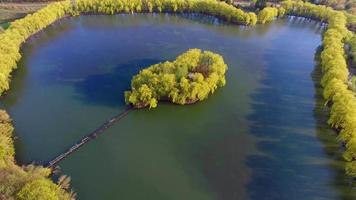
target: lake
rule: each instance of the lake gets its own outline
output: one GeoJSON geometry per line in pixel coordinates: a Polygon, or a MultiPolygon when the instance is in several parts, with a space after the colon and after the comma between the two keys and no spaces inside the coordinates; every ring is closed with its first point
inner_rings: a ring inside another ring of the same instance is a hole
{"type": "Polygon", "coordinates": [[[11,83],[12,88],[1,100],[2,107],[6,109],[13,119],[16,130],[16,158],[20,164],[35,163],[44,164],[62,152],[108,119],[126,108],[123,92],[130,88],[130,79],[141,69],[162,61],[175,59],[178,55],[191,48],[199,48],[221,54],[229,67],[227,74],[227,85],[220,89],[206,100],[193,105],[183,106],[162,103],[155,109],[134,110],[95,140],[89,143],[60,163],[61,172],[72,177],[72,187],[78,194],[78,199],[92,200],[103,199],[163,199],[225,200],[240,199],[296,199],[356,199],[356,193],[345,173],[340,144],[336,140],[335,133],[326,123],[328,112],[320,95],[320,87],[318,83],[319,72],[314,58],[316,50],[321,43],[322,24],[301,18],[290,17],[278,20],[270,24],[248,27],[226,24],[214,18],[200,15],[131,14],[110,16],[83,16],[64,19],[49,27],[29,40],[22,49],[23,57],[11,83]]]}

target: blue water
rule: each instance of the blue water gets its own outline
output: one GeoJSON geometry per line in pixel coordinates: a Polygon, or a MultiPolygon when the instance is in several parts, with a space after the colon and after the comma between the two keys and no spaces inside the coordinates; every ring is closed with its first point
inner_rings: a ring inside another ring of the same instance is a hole
{"type": "Polygon", "coordinates": [[[198,15],[142,15],[86,16],[65,19],[48,28],[31,40],[24,46],[19,70],[15,72],[11,90],[1,101],[15,121],[17,160],[21,163],[45,163],[57,155],[112,116],[125,109],[122,92],[130,87],[131,77],[144,67],[166,60],[171,60],[189,48],[200,48],[221,54],[228,65],[227,84],[204,102],[188,106],[159,104],[158,109],[134,111],[97,139],[86,145],[60,163],[62,173],[71,176],[73,189],[78,193],[78,199],[195,199],[259,199],[283,200],[288,199],[355,199],[356,195],[348,178],[344,175],[340,144],[336,141],[334,132],[326,124],[328,110],[323,107],[318,80],[319,73],[314,56],[321,41],[322,26],[316,22],[299,18],[290,18],[276,21],[271,24],[248,27],[225,24],[214,18],[198,15]]]}

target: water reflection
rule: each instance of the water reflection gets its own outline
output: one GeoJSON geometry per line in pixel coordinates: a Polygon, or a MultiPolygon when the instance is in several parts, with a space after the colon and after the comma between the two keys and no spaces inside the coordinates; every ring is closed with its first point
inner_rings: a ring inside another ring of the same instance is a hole
{"type": "MultiPolygon", "coordinates": [[[[301,52],[309,50],[298,49],[295,45],[300,42],[290,41],[289,48],[294,50],[294,56],[289,56],[289,60],[282,63],[278,57],[284,56],[282,52],[276,57],[273,51],[281,47],[277,45],[266,55],[269,63],[263,79],[261,88],[252,95],[254,110],[248,118],[254,123],[250,126],[252,134],[258,137],[257,147],[260,153],[249,157],[246,164],[252,168],[252,179],[247,186],[251,199],[281,199],[356,199],[356,192],[348,185],[349,180],[345,175],[341,158],[340,147],[335,138],[335,134],[326,123],[328,114],[320,94],[321,90],[319,83],[320,74],[318,70],[313,71],[310,77],[311,68],[307,67],[311,59],[307,57],[301,58],[301,52]]],[[[304,21],[293,21],[293,25],[304,27],[304,21]]],[[[308,52],[311,56],[314,52],[308,52]]]]}
{"type": "Polygon", "coordinates": [[[319,64],[320,58],[320,52],[321,48],[319,48],[315,55],[316,65],[314,70],[312,73],[312,78],[315,84],[314,83],[316,93],[315,94],[315,100],[314,117],[317,123],[316,126],[316,134],[318,138],[322,143],[325,153],[332,159],[328,163],[329,167],[335,171],[333,182],[334,187],[339,190],[339,199],[346,200],[350,200],[355,199],[356,195],[356,189],[354,181],[350,178],[346,176],[344,170],[345,166],[345,162],[342,156],[344,150],[341,144],[336,139],[337,134],[327,123],[329,116],[329,109],[325,105],[325,101],[322,96],[322,88],[320,84],[321,76],[321,69],[319,64]]]}
{"type": "MultiPolygon", "coordinates": [[[[18,93],[22,94],[25,88],[24,82],[28,74],[29,69],[20,67],[20,69],[14,71],[12,74],[11,90],[7,91],[4,95],[0,97],[1,100],[0,105],[3,109],[4,107],[4,103],[11,106],[16,104],[19,98],[21,98],[22,97],[15,93],[18,93]]],[[[18,66],[23,66],[23,62],[24,63],[28,62],[29,56],[28,54],[24,54],[26,55],[22,55],[22,59],[18,62],[18,66]]]]}
{"type": "Polygon", "coordinates": [[[245,38],[253,37],[256,33],[260,36],[266,34],[271,26],[271,24],[266,24],[259,28],[255,31],[250,31],[256,27],[254,27],[233,25],[234,28],[231,28],[231,24],[225,22],[214,17],[201,14],[135,14],[131,15],[125,14],[120,14],[108,18],[104,15],[91,16],[91,20],[83,20],[83,17],[78,16],[79,20],[77,22],[81,24],[80,26],[94,30],[103,29],[111,29],[114,27],[128,27],[137,26],[151,27],[155,26],[157,27],[161,27],[162,23],[171,25],[168,27],[183,27],[191,25],[193,21],[201,26],[205,29],[214,31],[214,32],[228,36],[232,36],[241,35],[245,38]],[[142,19],[147,18],[145,17],[149,16],[150,20],[143,21],[142,19]]]}

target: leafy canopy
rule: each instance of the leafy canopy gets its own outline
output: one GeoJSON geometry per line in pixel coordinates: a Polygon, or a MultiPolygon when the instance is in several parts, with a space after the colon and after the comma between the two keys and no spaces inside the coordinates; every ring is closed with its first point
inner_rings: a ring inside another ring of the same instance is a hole
{"type": "Polygon", "coordinates": [[[225,74],[227,67],[222,57],[209,51],[202,51],[198,49],[191,49],[181,55],[173,62],[165,62],[153,65],[140,71],[138,75],[134,76],[131,82],[131,91],[125,91],[125,99],[126,103],[131,104],[135,107],[140,108],[146,107],[155,108],[159,100],[168,100],[177,104],[186,104],[193,103],[197,101],[201,101],[205,99],[219,87],[224,86],[226,82],[225,78],[225,74]]]}
{"type": "Polygon", "coordinates": [[[321,53],[321,65],[322,73],[321,84],[324,88],[323,92],[324,98],[328,101],[332,102],[328,123],[332,126],[340,131],[338,137],[339,140],[345,143],[346,148],[343,156],[347,162],[345,169],[346,174],[356,178],[356,101],[355,92],[349,89],[349,84],[353,80],[349,81],[350,74],[348,69],[344,47],[345,43],[350,40],[352,45],[356,42],[355,38],[352,38],[352,34],[346,29],[347,21],[346,16],[341,12],[333,10],[329,7],[311,4],[311,3],[300,1],[284,1],[282,4],[288,14],[314,18],[324,21],[328,23],[328,27],[323,36],[323,49],[321,53]]]}

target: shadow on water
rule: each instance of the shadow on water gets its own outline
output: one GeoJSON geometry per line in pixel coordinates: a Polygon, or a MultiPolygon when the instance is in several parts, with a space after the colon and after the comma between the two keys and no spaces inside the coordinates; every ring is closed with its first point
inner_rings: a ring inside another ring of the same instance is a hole
{"type": "MultiPolygon", "coordinates": [[[[252,123],[250,127],[252,133],[258,137],[257,148],[260,153],[248,157],[247,164],[252,170],[251,182],[246,186],[251,199],[270,199],[274,200],[297,199],[337,199],[350,200],[356,198],[356,191],[350,185],[350,180],[345,176],[344,163],[341,156],[340,145],[336,140],[335,133],[327,124],[328,112],[325,108],[321,93],[322,89],[319,84],[320,76],[320,70],[317,66],[311,73],[312,83],[315,88],[305,89],[307,85],[299,87],[294,82],[298,76],[286,74],[280,68],[267,68],[269,76],[262,81],[264,86],[252,95],[253,103],[252,102],[253,112],[249,117],[252,123]],[[314,102],[307,101],[306,95],[314,94],[314,102]],[[293,90],[287,89],[293,86],[297,86],[293,90]],[[275,78],[283,76],[289,78],[275,78]],[[332,190],[329,185],[333,185],[332,190]]],[[[299,85],[307,84],[305,80],[300,80],[299,85]]]]}
{"type": "Polygon", "coordinates": [[[325,105],[325,101],[322,96],[323,90],[320,84],[321,74],[321,69],[319,64],[320,60],[320,47],[315,55],[315,59],[317,64],[312,74],[312,79],[313,79],[316,92],[315,93],[315,103],[314,116],[317,122],[316,134],[318,138],[322,143],[325,153],[330,157],[331,161],[329,165],[335,172],[333,183],[334,187],[338,189],[340,194],[340,199],[344,200],[348,200],[355,199],[356,195],[355,184],[350,178],[346,176],[344,171],[345,163],[344,159],[342,158],[342,154],[344,150],[341,144],[336,140],[336,136],[337,132],[331,128],[327,123],[329,116],[329,109],[325,105]]]}
{"type": "Polygon", "coordinates": [[[302,110],[311,110],[310,104],[299,101],[294,101],[295,105],[283,105],[283,99],[278,96],[279,87],[271,80],[265,80],[263,84],[273,84],[274,87],[261,89],[258,93],[251,96],[254,100],[253,106],[256,111],[248,117],[253,123],[251,126],[251,132],[259,138],[257,145],[258,150],[262,153],[247,158],[247,165],[253,170],[251,181],[248,185],[249,194],[252,199],[301,199],[310,193],[318,192],[299,187],[315,183],[311,176],[301,176],[299,172],[308,170],[310,174],[317,173],[321,172],[310,167],[308,163],[303,162],[303,155],[315,157],[319,155],[314,153],[319,147],[314,145],[315,141],[314,137],[301,133],[296,125],[297,123],[304,124],[306,129],[311,129],[310,124],[312,119],[302,116],[305,115],[302,111],[295,116],[290,116],[296,114],[296,108],[302,108],[302,110]]]}
{"type": "MultiPolygon", "coordinates": [[[[244,160],[249,151],[254,151],[252,145],[245,145],[251,143],[251,138],[244,134],[234,134],[234,131],[226,131],[226,136],[222,137],[218,137],[215,138],[209,142],[208,138],[203,139],[204,146],[200,146],[199,148],[204,150],[199,154],[201,170],[209,183],[210,189],[215,193],[218,198],[217,199],[225,200],[234,199],[247,199],[247,195],[243,184],[246,183],[249,178],[249,170],[243,163],[244,160]]],[[[228,123],[224,124],[223,122],[217,125],[220,129],[214,131],[220,136],[222,127],[232,126],[228,123]]],[[[209,131],[213,131],[210,128],[209,131]]]]}
{"type": "Polygon", "coordinates": [[[279,78],[285,76],[284,71],[274,67],[267,69],[269,76],[265,78],[261,83],[265,86],[252,95],[253,102],[252,105],[254,111],[249,117],[252,123],[251,127],[251,132],[259,138],[257,145],[258,150],[262,153],[251,156],[247,159],[247,165],[253,169],[252,179],[248,186],[249,194],[252,199],[288,199],[297,197],[303,193],[303,188],[298,187],[311,182],[310,177],[302,177],[298,173],[309,168],[302,161],[301,155],[313,153],[315,139],[311,136],[302,134],[303,130],[298,130],[298,124],[303,124],[305,129],[311,129],[312,119],[302,112],[313,109],[309,103],[298,100],[299,95],[303,95],[301,90],[290,90],[293,80],[279,78]]]}
{"type": "Polygon", "coordinates": [[[21,67],[28,61],[29,58],[27,54],[24,54],[21,59],[18,63],[19,69],[15,70],[12,74],[12,77],[13,81],[11,81],[11,90],[7,91],[5,95],[1,96],[1,106],[4,106],[4,102],[7,106],[10,106],[15,105],[20,97],[20,94],[22,94],[25,88],[25,79],[28,74],[29,69],[25,67],[21,67]]]}
{"type": "Polygon", "coordinates": [[[124,100],[123,95],[126,90],[130,89],[130,85],[132,77],[138,73],[141,69],[157,63],[161,62],[161,60],[151,59],[137,59],[139,60],[134,60],[129,63],[121,64],[117,65],[113,70],[107,73],[101,74],[97,74],[86,77],[83,81],[76,83],[74,86],[79,99],[85,103],[92,104],[99,104],[107,106],[116,106],[125,104],[124,100]]]}

